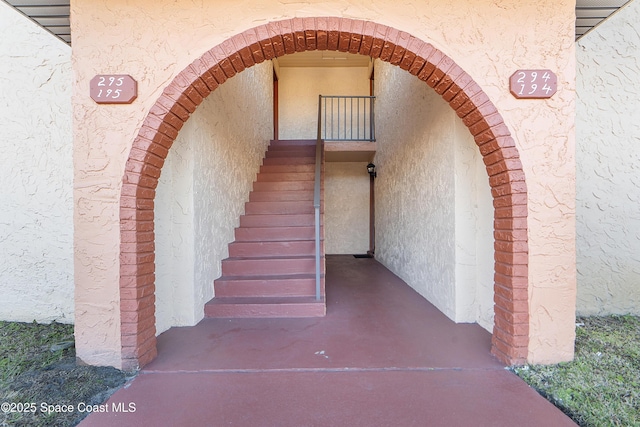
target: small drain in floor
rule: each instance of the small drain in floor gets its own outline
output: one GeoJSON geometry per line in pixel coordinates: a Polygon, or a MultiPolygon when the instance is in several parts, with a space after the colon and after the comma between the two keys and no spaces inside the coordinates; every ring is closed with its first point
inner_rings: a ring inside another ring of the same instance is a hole
{"type": "Polygon", "coordinates": [[[356,258],[374,258],[371,255],[367,254],[354,254],[353,256],[356,258]]]}

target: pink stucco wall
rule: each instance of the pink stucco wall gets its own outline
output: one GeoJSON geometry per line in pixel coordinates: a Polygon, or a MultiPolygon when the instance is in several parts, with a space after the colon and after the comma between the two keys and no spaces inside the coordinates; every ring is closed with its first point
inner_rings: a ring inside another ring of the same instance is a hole
{"type": "Polygon", "coordinates": [[[125,164],[133,141],[150,107],[177,74],[206,51],[244,30],[269,22],[294,17],[338,16],[372,21],[397,28],[437,47],[474,78],[498,109],[516,142],[528,186],[528,228],[529,362],[551,362],[570,359],[573,354],[575,291],[575,226],[574,91],[575,69],[573,33],[574,1],[543,0],[538,2],[471,0],[452,2],[441,0],[366,1],[292,2],[285,0],[219,1],[196,4],[184,1],[116,0],[88,2],[72,1],[74,92],[74,164],[76,323],[78,357],[90,363],[120,366],[119,257],[120,238],[119,203],[125,164]],[[559,91],[550,100],[516,100],[508,90],[508,77],[519,68],[551,68],[558,76],[559,91]],[[138,80],[138,98],[132,105],[97,105],[88,97],[88,82],[95,74],[126,73],[138,80]]]}

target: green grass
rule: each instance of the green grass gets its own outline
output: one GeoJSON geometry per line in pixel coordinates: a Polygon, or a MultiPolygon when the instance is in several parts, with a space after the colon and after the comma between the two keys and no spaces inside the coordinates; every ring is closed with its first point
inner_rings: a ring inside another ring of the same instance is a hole
{"type": "Polygon", "coordinates": [[[575,359],[571,362],[548,366],[527,366],[513,368],[514,372],[573,419],[577,423],[582,426],[640,426],[640,317],[634,316],[578,317],[576,327],[575,359]]]}
{"type": "Polygon", "coordinates": [[[21,411],[16,409],[0,412],[0,425],[39,427],[49,427],[53,426],[68,427],[77,425],[86,414],[75,410],[67,413],[48,413],[39,409],[42,403],[69,405],[76,405],[81,402],[91,405],[103,403],[113,391],[122,386],[129,377],[127,373],[108,367],[83,366],[76,364],[75,357],[73,326],[54,323],[48,324],[0,322],[0,403],[21,404],[35,404],[37,409],[26,411],[21,411]]]}
{"type": "Polygon", "coordinates": [[[0,391],[19,375],[30,370],[42,368],[60,360],[69,353],[68,348],[61,349],[51,348],[54,344],[70,343],[74,342],[73,325],[53,323],[45,327],[36,323],[17,323],[0,321],[0,391]]]}

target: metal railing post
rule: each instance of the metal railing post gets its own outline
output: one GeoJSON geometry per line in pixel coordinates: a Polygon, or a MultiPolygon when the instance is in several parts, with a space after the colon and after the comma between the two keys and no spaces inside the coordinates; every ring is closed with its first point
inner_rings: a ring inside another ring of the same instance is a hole
{"type": "Polygon", "coordinates": [[[321,115],[322,111],[322,96],[319,94],[318,113],[318,125],[316,147],[315,172],[314,191],[314,203],[315,225],[315,274],[316,296],[316,300],[321,300],[320,272],[321,263],[320,265],[320,188],[321,166],[321,158],[322,154],[321,145],[321,137],[322,119],[321,115]]]}

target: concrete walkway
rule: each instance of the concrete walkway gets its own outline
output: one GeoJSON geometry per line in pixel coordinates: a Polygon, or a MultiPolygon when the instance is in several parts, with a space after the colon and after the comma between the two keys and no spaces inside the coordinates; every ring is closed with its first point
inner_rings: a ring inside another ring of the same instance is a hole
{"type": "Polygon", "coordinates": [[[158,337],[159,356],[129,384],[112,396],[106,407],[109,412],[91,414],[81,423],[81,427],[98,426],[381,426],[576,426],[573,422],[490,355],[490,334],[475,324],[455,324],[374,259],[357,259],[351,256],[327,256],[327,317],[311,319],[205,319],[195,327],[173,328],[158,337]]]}

